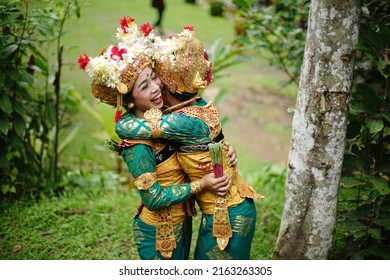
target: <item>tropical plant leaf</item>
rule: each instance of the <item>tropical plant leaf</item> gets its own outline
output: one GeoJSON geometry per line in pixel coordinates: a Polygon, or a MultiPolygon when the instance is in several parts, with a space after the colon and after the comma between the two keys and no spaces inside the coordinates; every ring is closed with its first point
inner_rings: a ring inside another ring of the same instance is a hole
{"type": "Polygon", "coordinates": [[[373,177],[375,178],[371,178],[370,180],[372,183],[374,187],[381,195],[385,195],[390,194],[390,189],[387,181],[381,178],[373,177]]]}
{"type": "Polygon", "coordinates": [[[366,181],[361,179],[362,178],[357,177],[343,176],[341,179],[340,183],[343,188],[351,188],[364,185],[366,184],[366,181]]]}
{"type": "Polygon", "coordinates": [[[384,227],[386,230],[390,230],[390,218],[388,217],[382,217],[378,219],[376,219],[374,220],[374,224],[384,227]]]}
{"type": "Polygon", "coordinates": [[[384,128],[384,124],[383,124],[382,120],[376,120],[369,118],[367,118],[365,122],[367,127],[368,128],[370,133],[377,133],[383,129],[384,128]]]}

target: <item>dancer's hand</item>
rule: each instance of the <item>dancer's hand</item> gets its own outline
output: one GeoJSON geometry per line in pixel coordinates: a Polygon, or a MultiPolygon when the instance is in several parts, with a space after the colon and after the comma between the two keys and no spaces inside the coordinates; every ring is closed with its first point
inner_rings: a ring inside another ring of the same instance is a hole
{"type": "Polygon", "coordinates": [[[235,149],[234,148],[230,143],[226,142],[225,141],[225,145],[227,145],[228,149],[228,154],[227,152],[228,160],[228,165],[234,169],[236,169],[237,168],[238,160],[235,149]]]}
{"type": "Polygon", "coordinates": [[[229,191],[231,184],[231,180],[230,176],[225,173],[222,177],[216,178],[215,179],[214,173],[210,173],[206,175],[205,175],[200,181],[202,188],[202,190],[207,190],[212,192],[213,194],[221,196],[225,196],[229,191]]]}

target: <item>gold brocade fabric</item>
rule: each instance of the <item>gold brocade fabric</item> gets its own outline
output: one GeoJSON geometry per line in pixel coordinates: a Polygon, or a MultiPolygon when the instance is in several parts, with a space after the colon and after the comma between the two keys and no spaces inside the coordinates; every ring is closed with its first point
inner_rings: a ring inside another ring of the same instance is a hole
{"type": "Polygon", "coordinates": [[[162,256],[166,259],[170,259],[173,251],[176,246],[176,242],[172,220],[171,213],[171,209],[167,208],[159,211],[158,220],[158,225],[156,229],[156,250],[160,252],[162,256]]]}
{"type": "Polygon", "coordinates": [[[147,190],[153,185],[157,182],[157,174],[155,173],[144,173],[138,177],[134,180],[134,185],[140,190],[147,190]]]}
{"type": "Polygon", "coordinates": [[[206,106],[199,107],[197,106],[188,106],[176,111],[184,114],[190,116],[198,118],[202,120],[209,126],[210,130],[210,139],[214,139],[220,132],[221,130],[220,117],[218,109],[213,104],[209,102],[206,106]]]}
{"type": "Polygon", "coordinates": [[[221,196],[215,196],[215,206],[213,216],[213,236],[217,239],[217,243],[220,249],[224,250],[228,244],[230,238],[233,235],[231,226],[227,204],[227,199],[228,195],[223,197],[221,196]]]}
{"type": "MultiPolygon", "coordinates": [[[[213,236],[217,238],[217,242],[220,249],[222,250],[228,245],[229,239],[232,235],[232,231],[228,211],[228,207],[233,207],[238,205],[243,202],[246,197],[251,198],[257,198],[262,199],[263,197],[256,192],[239,174],[236,170],[228,166],[227,161],[227,155],[228,149],[225,144],[223,147],[223,168],[224,172],[232,176],[232,184],[226,197],[219,197],[208,191],[204,191],[196,195],[196,200],[203,214],[213,215],[213,236]]],[[[181,166],[188,175],[191,181],[198,180],[208,173],[213,172],[210,153],[208,152],[186,153],[178,153],[177,157],[181,166]]]]}
{"type": "Polygon", "coordinates": [[[159,128],[161,121],[162,111],[160,110],[155,108],[151,108],[144,113],[144,116],[148,123],[151,129],[152,134],[152,138],[160,138],[161,136],[161,131],[159,128]]]}
{"type": "MultiPolygon", "coordinates": [[[[224,144],[223,149],[224,158],[223,167],[224,172],[232,176],[232,183],[227,200],[227,207],[233,207],[241,203],[246,197],[255,198],[260,198],[250,185],[237,173],[237,171],[227,165],[227,155],[228,149],[224,144]]],[[[191,181],[199,180],[201,178],[206,174],[213,172],[213,166],[212,168],[210,153],[208,152],[188,153],[178,153],[177,157],[181,166],[188,175],[191,181]]],[[[204,191],[196,195],[197,202],[202,212],[206,214],[213,214],[214,212],[216,196],[208,191],[204,191]]]]}

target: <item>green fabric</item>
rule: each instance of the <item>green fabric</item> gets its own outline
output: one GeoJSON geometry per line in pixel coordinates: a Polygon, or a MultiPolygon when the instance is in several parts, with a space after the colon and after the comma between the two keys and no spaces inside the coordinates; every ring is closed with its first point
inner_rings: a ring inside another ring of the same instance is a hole
{"type": "MultiPolygon", "coordinates": [[[[161,133],[161,138],[184,144],[191,144],[206,143],[210,141],[210,130],[207,124],[200,119],[174,112],[174,113],[163,115],[160,125],[161,133]]],[[[135,116],[129,113],[125,113],[121,119],[117,123],[114,130],[121,139],[151,139],[152,135],[151,128],[144,118],[135,117],[135,116]]],[[[207,104],[204,99],[201,99],[194,105],[199,106],[203,106],[207,104]]]]}
{"type": "Polygon", "coordinates": [[[197,260],[250,260],[250,255],[251,245],[255,231],[256,215],[255,205],[252,199],[246,198],[243,203],[235,207],[230,207],[228,210],[233,232],[233,236],[230,238],[228,246],[222,251],[218,247],[216,240],[212,235],[212,227],[213,215],[202,215],[194,259],[197,260]]]}
{"type": "MultiPolygon", "coordinates": [[[[156,249],[156,227],[151,226],[143,222],[140,217],[136,217],[133,223],[133,227],[134,241],[139,255],[142,260],[162,260],[164,259],[161,255],[156,249]]],[[[171,260],[189,260],[189,255],[192,233],[192,218],[189,217],[182,223],[178,225],[174,226],[174,230],[176,239],[176,247],[172,253],[172,257],[171,260]]]]}
{"type": "MultiPolygon", "coordinates": [[[[169,187],[162,187],[158,180],[152,187],[147,190],[138,190],[145,207],[151,211],[164,209],[165,208],[176,204],[185,200],[191,195],[190,190],[190,183],[170,185],[169,187]],[[185,187],[183,191],[178,192],[183,186],[185,187]]],[[[156,167],[155,152],[151,147],[143,144],[137,144],[132,146],[122,148],[122,156],[129,169],[131,175],[135,178],[146,172],[156,172],[156,167]]]]}

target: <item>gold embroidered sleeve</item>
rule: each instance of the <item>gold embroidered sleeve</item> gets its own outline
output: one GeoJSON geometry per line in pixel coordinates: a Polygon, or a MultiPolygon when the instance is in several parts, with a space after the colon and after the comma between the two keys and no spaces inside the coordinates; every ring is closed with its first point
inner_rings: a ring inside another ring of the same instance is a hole
{"type": "Polygon", "coordinates": [[[153,186],[157,181],[157,176],[155,172],[151,173],[144,173],[137,177],[134,181],[134,185],[140,190],[147,190],[153,186]]]}

